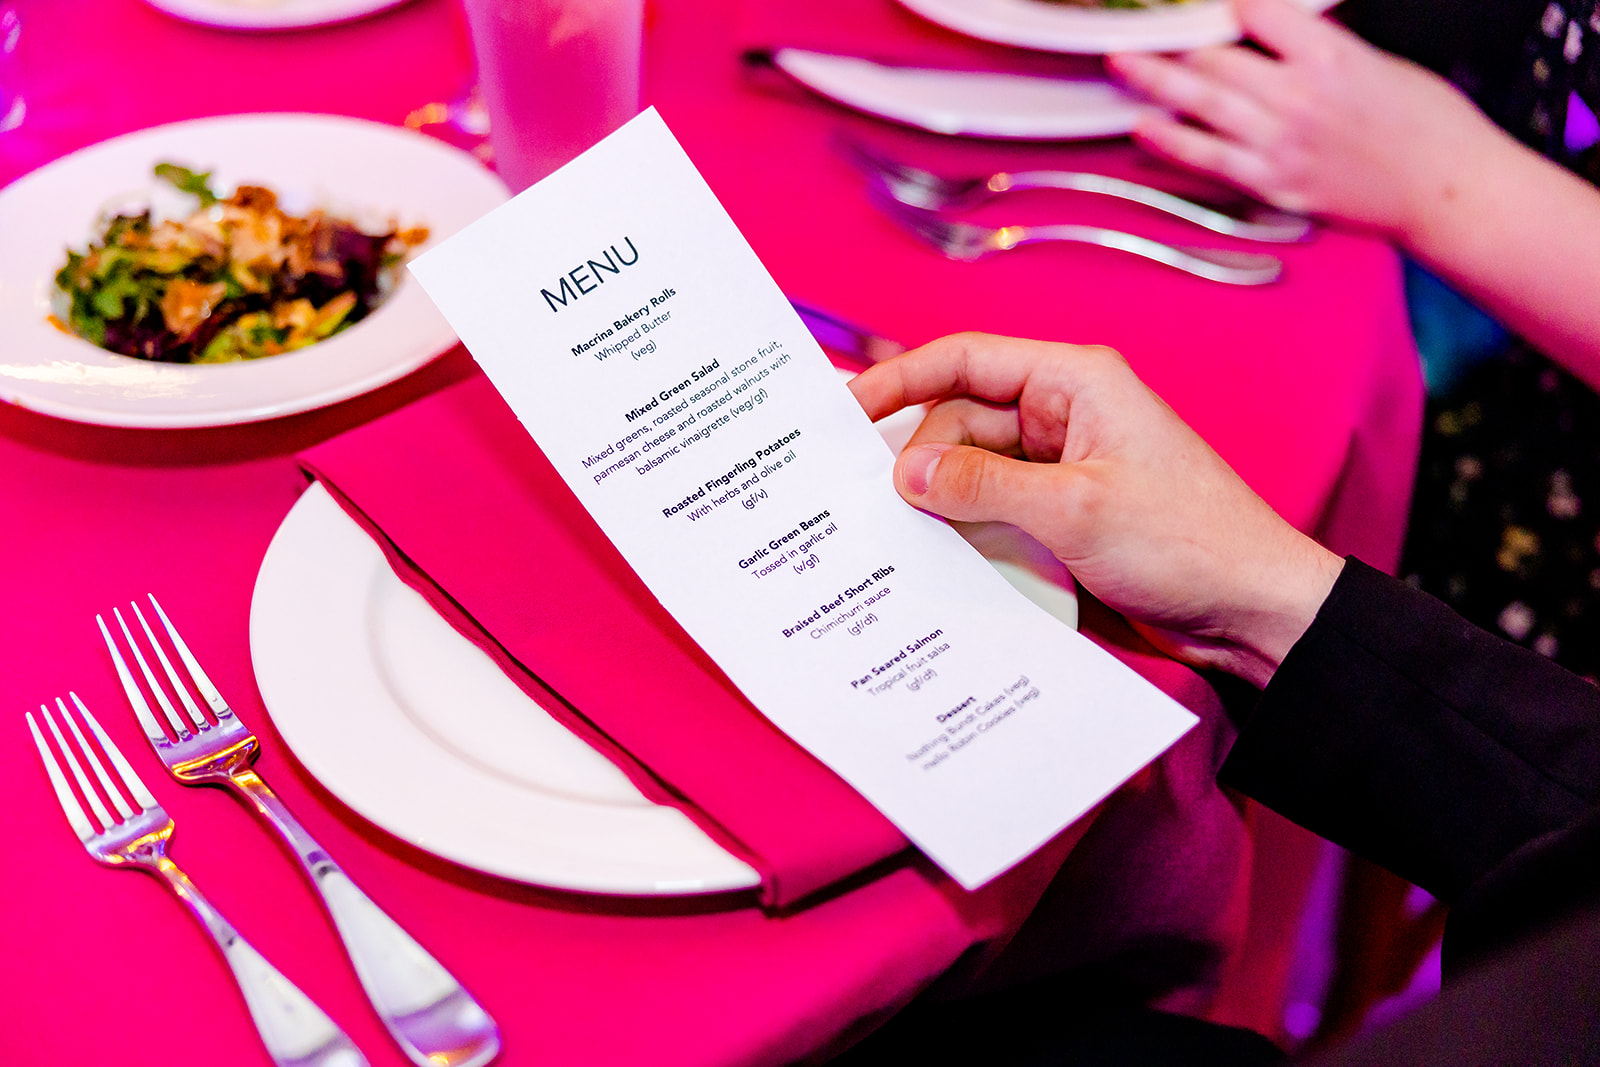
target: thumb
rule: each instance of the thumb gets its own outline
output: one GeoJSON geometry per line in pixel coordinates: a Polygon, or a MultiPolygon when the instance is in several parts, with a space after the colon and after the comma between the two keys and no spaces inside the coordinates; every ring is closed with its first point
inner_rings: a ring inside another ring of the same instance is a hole
{"type": "Polygon", "coordinates": [[[907,501],[920,508],[957,521],[1005,521],[1029,530],[1045,504],[1061,488],[1053,484],[1060,478],[1061,466],[1011,458],[980,448],[941,443],[932,443],[908,447],[897,459],[894,474],[896,488],[907,501]]]}

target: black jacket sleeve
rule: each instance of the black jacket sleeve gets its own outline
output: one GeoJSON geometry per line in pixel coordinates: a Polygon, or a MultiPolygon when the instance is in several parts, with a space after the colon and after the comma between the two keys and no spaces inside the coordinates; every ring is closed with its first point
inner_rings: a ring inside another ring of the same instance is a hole
{"type": "Polygon", "coordinates": [[[1311,830],[1390,869],[1458,908],[1482,902],[1494,911],[1513,904],[1520,916],[1556,910],[1548,895],[1594,893],[1600,871],[1600,701],[1600,688],[1538,655],[1473,627],[1439,602],[1351,558],[1311,627],[1285,658],[1225,761],[1220,779],[1311,830]]]}

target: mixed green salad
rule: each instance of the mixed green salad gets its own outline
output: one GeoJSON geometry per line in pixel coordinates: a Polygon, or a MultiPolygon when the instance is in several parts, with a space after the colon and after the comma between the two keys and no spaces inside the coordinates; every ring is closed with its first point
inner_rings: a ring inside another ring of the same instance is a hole
{"type": "Polygon", "coordinates": [[[229,198],[220,198],[210,187],[210,176],[170,162],[156,165],[154,175],[197,199],[197,208],[184,219],[153,220],[150,211],[112,216],[100,237],[83,252],[70,250],[55,282],[66,298],[63,328],[99,346],[132,357],[161,362],[212,363],[253,359],[305,348],[361,320],[378,304],[410,250],[427,239],[425,227],[368,234],[351,222],[314,211],[303,217],[284,213],[274,192],[261,186],[239,186],[229,198]]]}

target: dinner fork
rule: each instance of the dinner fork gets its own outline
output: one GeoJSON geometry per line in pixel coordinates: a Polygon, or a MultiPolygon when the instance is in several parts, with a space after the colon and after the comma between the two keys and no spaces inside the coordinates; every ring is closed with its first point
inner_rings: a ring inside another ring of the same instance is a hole
{"type": "Polygon", "coordinates": [[[1094,193],[1132,201],[1228,236],[1275,243],[1290,243],[1303,240],[1313,231],[1313,222],[1304,216],[1284,212],[1262,205],[1250,208],[1242,218],[1140,183],[1096,173],[1049,170],[1013,172],[1000,171],[986,176],[966,177],[945,176],[904,163],[861,141],[841,137],[837,144],[847,160],[896,201],[915,207],[939,212],[967,209],[1006,192],[1047,189],[1094,193]]]}
{"type": "Polygon", "coordinates": [[[106,865],[146,871],[161,879],[183,902],[216,943],[233,974],[265,1047],[278,1067],[364,1067],[367,1061],[335,1023],[242,937],[166,853],[175,824],[75,693],[69,693],[78,713],[119,775],[123,788],[139,806],[137,812],[114,781],[60,697],[55,702],[80,752],[93,771],[103,794],[118,814],[114,817],[90,781],[73,748],[44,704],[39,709],[83,796],[98,822],[98,830],[76,797],[31,712],[26,713],[29,728],[50,781],[66,818],[92,858],[106,865]]]}
{"type": "Polygon", "coordinates": [[[366,994],[395,1041],[418,1067],[477,1067],[492,1060],[500,1050],[499,1027],[459,982],[373,901],[350,878],[292,814],[252,766],[260,747],[257,737],[235,716],[152,594],[148,600],[195,688],[217,721],[208,722],[137,604],[130,605],[148,644],[188,717],[180,717],[118,608],[113,613],[142,676],[174,735],[171,740],[150,707],[102,616],[95,617],[128,699],[153,749],[174,778],[187,785],[216,784],[232,789],[275,829],[290,847],[332,918],[366,994]]]}
{"type": "Polygon", "coordinates": [[[1270,255],[1233,250],[1169,245],[1149,238],[1105,228],[1077,225],[1006,226],[997,228],[950,220],[933,212],[877,197],[881,209],[902,228],[951,259],[970,262],[1027,244],[1046,242],[1074,242],[1102,246],[1135,254],[1210,280],[1239,285],[1259,285],[1274,281],[1282,274],[1282,261],[1270,255]]]}

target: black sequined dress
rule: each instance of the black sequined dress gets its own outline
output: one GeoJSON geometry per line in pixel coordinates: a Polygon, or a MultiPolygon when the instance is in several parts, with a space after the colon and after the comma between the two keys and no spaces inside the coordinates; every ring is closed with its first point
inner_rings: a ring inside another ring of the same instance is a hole
{"type": "MultiPolygon", "coordinates": [[[[1422,452],[1401,573],[1408,581],[1444,600],[1470,621],[1553,658],[1578,674],[1600,680],[1600,395],[1513,335],[1500,333],[1462,369],[1431,367],[1422,452]]],[[[1500,0],[1491,4],[1455,0],[1354,0],[1338,9],[1341,19],[1374,43],[1424,64],[1454,80],[1495,121],[1525,143],[1600,185],[1600,146],[1572,142],[1600,107],[1600,17],[1596,0],[1500,0]]],[[[1412,287],[1414,318],[1429,315],[1436,284],[1412,287]]],[[[1442,338],[1445,348],[1472,332],[1458,315],[1455,338],[1442,338]]]]}

